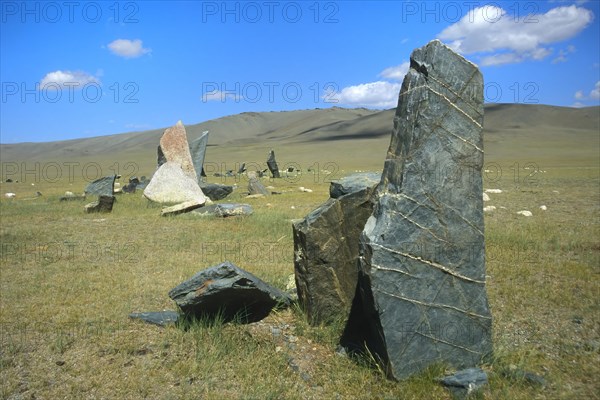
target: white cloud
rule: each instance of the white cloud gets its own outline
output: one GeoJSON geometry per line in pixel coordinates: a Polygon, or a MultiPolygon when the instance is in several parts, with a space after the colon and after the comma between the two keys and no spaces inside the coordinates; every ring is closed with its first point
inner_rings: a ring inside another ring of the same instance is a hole
{"type": "Polygon", "coordinates": [[[590,91],[589,98],[593,100],[600,100],[600,81],[597,81],[594,88],[590,91]]]}
{"type": "Polygon", "coordinates": [[[384,78],[392,80],[401,81],[403,80],[410,67],[410,63],[406,61],[402,63],[402,64],[384,69],[379,75],[384,78]]]}
{"type": "Polygon", "coordinates": [[[571,45],[570,45],[565,49],[563,49],[559,50],[558,56],[552,60],[553,65],[554,64],[558,63],[565,62],[568,60],[566,56],[569,54],[574,53],[576,50],[575,46],[571,45]]]}
{"type": "Polygon", "coordinates": [[[202,95],[202,102],[213,101],[218,101],[225,102],[228,100],[232,100],[236,102],[240,102],[243,98],[240,94],[228,92],[224,92],[217,90],[213,91],[207,92],[202,95]]]}
{"type": "Polygon", "coordinates": [[[576,108],[580,108],[585,107],[587,106],[583,103],[580,102],[576,102],[572,104],[571,107],[576,108]]]}
{"type": "Polygon", "coordinates": [[[543,14],[521,15],[510,15],[502,8],[489,5],[475,8],[457,22],[444,29],[437,37],[442,40],[447,42],[450,47],[463,54],[504,52],[487,56],[482,59],[482,65],[497,65],[522,62],[528,59],[541,60],[547,57],[552,51],[547,45],[569,39],[577,35],[592,22],[594,15],[590,10],[573,5],[554,8],[543,14]]]}
{"type": "Polygon", "coordinates": [[[401,87],[401,83],[395,83],[384,81],[378,81],[345,87],[338,93],[334,97],[339,103],[349,105],[382,108],[387,108],[396,107],[398,100],[398,95],[401,87]]]}
{"type": "Polygon", "coordinates": [[[80,89],[85,85],[91,83],[101,84],[98,78],[86,72],[80,71],[57,70],[46,74],[42,79],[40,83],[40,89],[53,90],[63,89],[67,87],[71,88],[80,89]]]}
{"type": "Polygon", "coordinates": [[[587,96],[583,90],[579,90],[575,92],[574,97],[577,100],[582,100],[574,103],[573,107],[577,106],[582,107],[586,105],[580,102],[583,101],[588,101],[597,102],[600,98],[600,81],[596,81],[594,88],[589,91],[587,96]]]}
{"type": "Polygon", "coordinates": [[[108,47],[113,54],[126,58],[136,58],[151,52],[151,49],[143,47],[143,42],[139,39],[132,40],[124,39],[118,39],[108,44],[108,47]]]}

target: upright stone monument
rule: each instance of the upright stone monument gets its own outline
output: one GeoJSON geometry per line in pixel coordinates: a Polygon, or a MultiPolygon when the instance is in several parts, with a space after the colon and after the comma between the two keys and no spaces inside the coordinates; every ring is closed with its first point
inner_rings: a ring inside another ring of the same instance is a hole
{"type": "Polygon", "coordinates": [[[197,178],[189,147],[185,128],[182,122],[178,121],[176,125],[165,130],[163,135],[160,140],[160,146],[158,152],[158,159],[159,167],[165,162],[161,163],[161,153],[164,161],[167,162],[173,162],[179,164],[186,175],[197,181],[197,178]]]}
{"type": "Polygon", "coordinates": [[[189,146],[193,164],[198,179],[198,183],[201,184],[202,182],[201,176],[206,176],[202,174],[202,173],[208,139],[209,131],[204,131],[198,138],[191,142],[189,146]]]}
{"type": "Polygon", "coordinates": [[[391,379],[404,379],[436,362],[443,362],[457,368],[473,367],[485,360],[492,352],[491,331],[492,321],[485,288],[485,266],[482,188],[483,142],[483,78],[478,68],[439,41],[435,40],[412,52],[410,68],[403,82],[394,121],[394,127],[381,181],[377,189],[373,214],[369,217],[360,238],[360,262],[357,291],[342,342],[348,348],[362,348],[364,343],[391,379]]]}
{"type": "Polygon", "coordinates": [[[273,178],[280,178],[280,175],[278,165],[275,158],[274,150],[271,150],[268,157],[267,164],[268,167],[271,173],[273,178]]]}

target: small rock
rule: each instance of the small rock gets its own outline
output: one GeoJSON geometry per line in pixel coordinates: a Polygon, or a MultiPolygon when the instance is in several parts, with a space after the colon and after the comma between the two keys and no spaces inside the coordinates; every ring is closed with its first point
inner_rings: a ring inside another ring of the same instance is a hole
{"type": "Polygon", "coordinates": [[[195,209],[202,207],[204,203],[201,203],[196,200],[193,200],[185,202],[169,207],[164,207],[161,212],[161,216],[170,216],[189,212],[195,209]]]}
{"type": "Polygon", "coordinates": [[[487,206],[483,208],[483,211],[486,212],[492,212],[496,210],[496,207],[494,206],[487,206]]]}
{"type": "Polygon", "coordinates": [[[499,194],[503,192],[501,189],[486,189],[485,192],[486,193],[499,194]]]}
{"type": "Polygon", "coordinates": [[[522,211],[518,211],[517,214],[522,215],[526,217],[531,217],[533,215],[531,211],[525,210],[520,210],[522,211]]]}
{"type": "Polygon", "coordinates": [[[541,205],[539,208],[544,211],[548,210],[547,209],[547,206],[545,205],[541,205]]]}
{"type": "Polygon", "coordinates": [[[176,324],[180,316],[178,312],[172,311],[162,311],[158,312],[149,312],[133,313],[129,314],[129,318],[134,319],[138,319],[150,324],[161,326],[166,326],[176,324]]]}
{"type": "Polygon", "coordinates": [[[488,193],[483,193],[482,196],[483,196],[483,200],[484,202],[486,201],[490,201],[490,197],[486,194],[488,193]]]}
{"type": "Polygon", "coordinates": [[[453,395],[460,398],[464,398],[472,393],[477,391],[482,387],[488,383],[487,373],[480,368],[469,368],[456,372],[455,374],[444,377],[438,380],[444,385],[449,388],[453,395]]]}

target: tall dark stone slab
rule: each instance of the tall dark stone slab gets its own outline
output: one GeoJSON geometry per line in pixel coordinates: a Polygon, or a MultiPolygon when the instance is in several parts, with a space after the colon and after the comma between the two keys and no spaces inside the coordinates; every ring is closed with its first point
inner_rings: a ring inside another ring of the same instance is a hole
{"type": "Polygon", "coordinates": [[[278,165],[275,158],[274,150],[271,150],[267,161],[267,165],[271,173],[273,178],[280,178],[280,175],[278,165]]]}
{"type": "Polygon", "coordinates": [[[358,290],[342,342],[347,347],[360,347],[364,342],[391,378],[404,379],[434,363],[443,362],[457,368],[474,367],[491,355],[491,318],[485,287],[485,259],[481,169],[483,164],[483,78],[477,67],[436,40],[412,52],[409,70],[402,85],[394,122],[394,128],[373,213],[366,223],[360,240],[361,256],[358,290]]]}
{"type": "Polygon", "coordinates": [[[354,191],[338,198],[331,198],[300,221],[293,224],[295,277],[299,301],[312,324],[330,323],[337,320],[345,321],[349,314],[356,289],[358,274],[359,237],[366,221],[372,213],[371,197],[376,183],[372,182],[370,186],[354,187],[354,191]]]}
{"type": "Polygon", "coordinates": [[[193,164],[196,174],[198,178],[198,184],[202,181],[201,177],[206,175],[202,174],[203,169],[203,165],[205,157],[206,149],[208,142],[209,131],[204,131],[198,138],[191,142],[189,146],[193,164]]]}

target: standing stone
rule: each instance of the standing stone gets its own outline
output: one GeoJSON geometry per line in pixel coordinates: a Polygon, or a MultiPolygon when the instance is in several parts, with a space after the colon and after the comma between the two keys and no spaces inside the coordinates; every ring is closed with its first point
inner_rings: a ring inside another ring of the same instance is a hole
{"type": "Polygon", "coordinates": [[[204,131],[198,138],[190,143],[190,151],[195,171],[198,179],[198,184],[202,181],[201,177],[206,175],[202,174],[207,144],[208,142],[209,131],[204,131]]]}
{"type": "Polygon", "coordinates": [[[181,167],[174,162],[169,161],[159,167],[144,191],[144,196],[152,201],[160,203],[181,203],[189,201],[194,201],[198,204],[204,204],[206,199],[195,178],[191,178],[188,174],[185,174],[181,167]]]}
{"type": "Polygon", "coordinates": [[[84,210],[86,213],[103,212],[107,213],[112,211],[113,206],[115,199],[115,197],[111,195],[109,196],[104,195],[100,195],[97,201],[88,204],[84,206],[84,210]]]}
{"type": "Polygon", "coordinates": [[[345,321],[348,317],[356,290],[358,276],[359,236],[373,209],[371,198],[377,182],[371,182],[371,186],[354,187],[355,191],[337,199],[331,198],[300,221],[293,224],[295,276],[298,298],[311,323],[315,325],[337,321],[345,321]]]}
{"type": "Polygon", "coordinates": [[[273,178],[280,178],[280,175],[277,163],[275,159],[275,157],[274,150],[271,150],[267,161],[267,165],[271,173],[273,178]]]}
{"type": "Polygon", "coordinates": [[[157,149],[157,168],[161,166],[163,164],[167,162],[167,160],[162,150],[160,144],[157,149]]]}
{"type": "Polygon", "coordinates": [[[160,140],[159,159],[160,163],[160,154],[162,151],[165,161],[179,164],[186,175],[197,181],[197,177],[189,147],[185,128],[181,121],[178,121],[176,125],[165,130],[163,135],[160,140]]]}
{"type": "Polygon", "coordinates": [[[116,179],[116,175],[112,175],[97,179],[90,183],[88,185],[85,190],[85,195],[109,196],[113,196],[114,190],[114,184],[116,179]]]}
{"type": "Polygon", "coordinates": [[[477,67],[436,40],[412,52],[409,71],[404,79],[394,120],[394,128],[372,216],[368,219],[360,239],[361,256],[358,290],[342,342],[347,347],[361,348],[364,343],[390,377],[396,379],[406,378],[434,363],[443,362],[457,368],[474,367],[492,355],[491,318],[485,287],[485,264],[482,189],[483,139],[482,134],[483,112],[483,78],[477,67]]]}
{"type": "Polygon", "coordinates": [[[270,194],[268,190],[265,187],[260,180],[256,175],[256,173],[251,172],[246,175],[249,177],[248,188],[249,195],[255,195],[259,194],[261,195],[265,195],[265,196],[270,194]]]}

